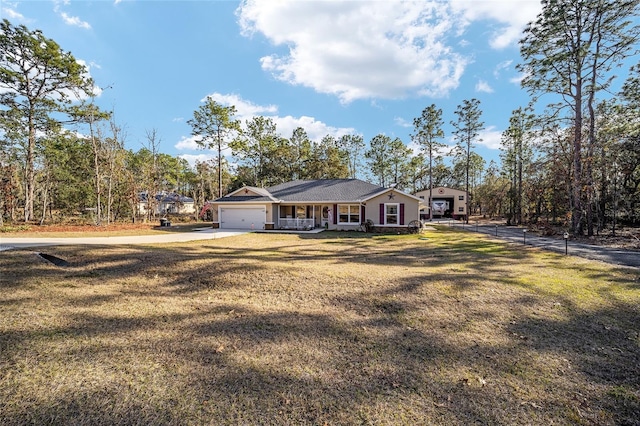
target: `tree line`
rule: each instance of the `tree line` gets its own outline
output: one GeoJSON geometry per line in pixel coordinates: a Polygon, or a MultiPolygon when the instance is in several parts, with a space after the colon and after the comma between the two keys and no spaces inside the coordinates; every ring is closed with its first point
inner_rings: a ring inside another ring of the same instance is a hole
{"type": "Polygon", "coordinates": [[[42,223],[91,217],[97,223],[125,220],[151,220],[152,208],[142,218],[136,207],[141,195],[171,190],[194,198],[197,207],[244,185],[266,187],[295,179],[363,178],[383,186],[393,185],[410,193],[443,185],[467,191],[468,212],[494,217],[505,217],[511,225],[543,221],[565,224],[575,234],[590,234],[625,223],[637,225],[640,220],[640,64],[632,66],[621,89],[612,95],[611,71],[637,52],[638,28],[631,19],[637,15],[638,0],[626,0],[613,3],[600,0],[542,0],[543,11],[527,27],[520,42],[522,85],[530,94],[532,102],[512,112],[507,129],[502,133],[501,162],[488,163],[474,151],[484,127],[480,100],[465,99],[454,112],[451,136],[455,146],[445,145],[443,110],[431,103],[413,121],[411,141],[419,150],[408,149],[408,142],[379,133],[368,141],[357,133],[311,140],[303,127],[295,129],[291,135],[282,135],[271,117],[257,116],[240,123],[234,106],[224,106],[208,98],[188,122],[199,146],[215,151],[215,158],[190,166],[186,160],[158,152],[161,138],[154,129],[147,131],[144,147],[135,152],[125,148],[126,132],[109,111],[101,111],[94,102],[100,91],[75,58],[41,33],[3,20],[0,31],[0,220],[42,223]],[[544,94],[552,99],[541,114],[534,112],[544,94]],[[232,165],[223,154],[231,150],[232,165]]]}

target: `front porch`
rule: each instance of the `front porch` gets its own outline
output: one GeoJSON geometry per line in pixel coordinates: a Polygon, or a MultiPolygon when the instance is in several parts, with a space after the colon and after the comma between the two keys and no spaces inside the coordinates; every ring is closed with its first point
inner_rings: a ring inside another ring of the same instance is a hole
{"type": "Polygon", "coordinates": [[[285,230],[291,229],[300,230],[310,230],[316,228],[314,218],[309,219],[305,218],[279,218],[279,228],[285,230]]]}
{"type": "Polygon", "coordinates": [[[331,206],[318,204],[312,205],[304,204],[306,205],[282,205],[278,206],[278,217],[274,229],[283,230],[308,231],[316,229],[328,229],[331,223],[331,206]]]}
{"type": "Polygon", "coordinates": [[[300,230],[294,229],[272,229],[258,230],[252,231],[256,233],[271,234],[318,234],[326,230],[323,228],[314,228],[309,230],[299,229],[300,230]]]}
{"type": "Polygon", "coordinates": [[[283,230],[304,230],[319,229],[353,231],[360,230],[365,220],[365,206],[359,203],[343,204],[283,204],[278,206],[274,223],[274,229],[283,230]]]}

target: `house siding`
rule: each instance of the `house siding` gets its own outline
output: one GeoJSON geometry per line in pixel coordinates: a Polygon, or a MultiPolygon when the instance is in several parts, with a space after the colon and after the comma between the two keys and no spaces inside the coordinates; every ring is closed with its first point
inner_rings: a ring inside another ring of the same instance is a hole
{"type": "Polygon", "coordinates": [[[419,202],[413,198],[401,193],[395,192],[382,194],[379,196],[368,200],[366,205],[370,208],[366,209],[365,220],[372,220],[375,226],[393,228],[404,227],[410,222],[419,218],[419,202]],[[384,205],[391,203],[399,205],[399,225],[385,225],[385,210],[384,205]],[[391,194],[394,198],[388,198],[391,194]]]}

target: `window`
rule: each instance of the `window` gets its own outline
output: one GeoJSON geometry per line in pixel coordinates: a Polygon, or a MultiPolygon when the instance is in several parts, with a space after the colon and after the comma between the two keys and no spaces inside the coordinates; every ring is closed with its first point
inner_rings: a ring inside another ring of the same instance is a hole
{"type": "Polygon", "coordinates": [[[458,210],[460,212],[464,212],[464,207],[459,207],[458,210]]]}
{"type": "Polygon", "coordinates": [[[299,219],[304,219],[307,217],[306,212],[306,207],[304,206],[296,206],[296,215],[295,217],[299,219]]]}
{"type": "Polygon", "coordinates": [[[464,200],[464,195],[459,195],[459,200],[462,201],[464,200]]]}
{"type": "Polygon", "coordinates": [[[338,224],[360,224],[360,205],[338,205],[338,224]]]}
{"type": "Polygon", "coordinates": [[[399,214],[399,204],[385,204],[385,224],[392,225],[396,225],[400,222],[398,220],[399,214]]]}

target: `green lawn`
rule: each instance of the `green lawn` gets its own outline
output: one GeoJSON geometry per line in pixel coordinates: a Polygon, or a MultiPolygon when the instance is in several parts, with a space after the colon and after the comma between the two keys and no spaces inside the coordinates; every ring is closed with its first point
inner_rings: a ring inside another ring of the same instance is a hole
{"type": "Polygon", "coordinates": [[[439,229],[419,235],[387,236],[342,232],[307,235],[250,234],[238,237],[170,245],[45,248],[44,252],[65,259],[70,267],[55,267],[28,250],[0,251],[0,424],[451,424],[638,424],[640,409],[640,271],[511,245],[478,234],[439,229]]]}

